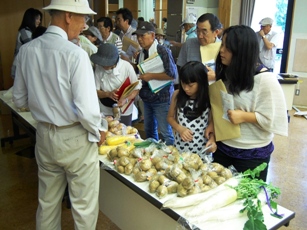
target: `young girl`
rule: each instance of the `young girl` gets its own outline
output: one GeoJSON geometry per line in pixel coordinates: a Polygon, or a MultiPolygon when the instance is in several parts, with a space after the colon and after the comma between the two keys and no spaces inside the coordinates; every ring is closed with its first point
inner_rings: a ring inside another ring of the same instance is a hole
{"type": "MultiPolygon", "coordinates": [[[[208,79],[206,67],[202,63],[194,61],[196,62],[189,62],[180,69],[179,76],[180,84],[179,85],[179,89],[173,93],[172,99],[167,119],[169,123],[175,131],[175,147],[181,152],[187,152],[200,153],[203,148],[211,145],[212,147],[207,151],[215,153],[216,149],[215,139],[213,133],[210,133],[206,138],[204,134],[207,127],[211,125],[210,130],[213,130],[213,122],[211,116],[209,95],[208,88],[208,79]]],[[[203,153],[200,157],[204,159],[203,153]]]]}

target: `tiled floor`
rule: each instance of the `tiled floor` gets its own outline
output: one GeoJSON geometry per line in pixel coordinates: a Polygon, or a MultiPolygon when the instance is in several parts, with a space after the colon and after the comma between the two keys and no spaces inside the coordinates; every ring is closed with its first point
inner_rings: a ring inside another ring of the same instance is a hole
{"type": "MultiPolygon", "coordinates": [[[[291,119],[289,125],[289,137],[276,136],[274,141],[275,143],[275,150],[273,154],[269,171],[268,181],[274,185],[280,187],[282,193],[278,201],[279,204],[295,212],[296,216],[290,223],[290,227],[282,227],[281,230],[300,230],[307,229],[307,222],[304,216],[307,211],[307,173],[305,165],[307,164],[307,144],[306,140],[307,120],[302,117],[292,117],[294,111],[290,111],[291,119]]],[[[13,145],[6,144],[4,148],[0,149],[0,215],[0,229],[7,230],[24,230],[35,229],[35,214],[37,206],[37,166],[34,158],[28,158],[32,153],[27,153],[28,157],[15,155],[15,153],[29,145],[29,140],[21,140],[13,143],[13,145]]],[[[66,208],[65,203],[63,203],[62,212],[62,229],[67,230],[73,229],[73,222],[70,210],[66,208]]],[[[118,230],[119,228],[100,212],[98,220],[97,229],[106,230],[118,230]]],[[[0,136],[4,136],[8,133],[0,121],[1,132],[0,136]]],[[[137,124],[138,129],[142,129],[142,124],[137,124]]]]}

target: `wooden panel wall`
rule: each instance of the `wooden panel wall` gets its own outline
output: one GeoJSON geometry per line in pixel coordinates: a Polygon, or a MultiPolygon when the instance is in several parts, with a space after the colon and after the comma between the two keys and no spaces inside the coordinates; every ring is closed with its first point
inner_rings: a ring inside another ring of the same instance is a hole
{"type": "Polygon", "coordinates": [[[133,18],[136,19],[138,18],[138,0],[128,0],[124,1],[124,5],[123,3],[124,8],[128,8],[132,13],[133,14],[133,18]]]}
{"type": "Polygon", "coordinates": [[[230,26],[230,22],[231,18],[230,19],[231,14],[231,10],[232,0],[219,0],[219,5],[218,16],[220,20],[220,21],[223,25],[224,28],[226,28],[230,26]]]}
{"type": "Polygon", "coordinates": [[[159,28],[163,28],[162,18],[165,17],[167,18],[167,5],[168,1],[167,0],[163,0],[162,3],[162,5],[160,1],[156,1],[155,4],[156,2],[155,9],[155,22],[159,28]]]}

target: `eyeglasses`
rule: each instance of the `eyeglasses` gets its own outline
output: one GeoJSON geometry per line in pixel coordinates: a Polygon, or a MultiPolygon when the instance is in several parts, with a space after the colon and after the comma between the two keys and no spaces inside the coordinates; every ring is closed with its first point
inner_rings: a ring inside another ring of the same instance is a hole
{"type": "Polygon", "coordinates": [[[197,34],[201,34],[205,36],[208,35],[209,31],[206,29],[201,29],[197,28],[196,31],[197,34]]]}
{"type": "Polygon", "coordinates": [[[90,20],[90,16],[86,15],[85,16],[85,23],[86,23],[90,20]]]}

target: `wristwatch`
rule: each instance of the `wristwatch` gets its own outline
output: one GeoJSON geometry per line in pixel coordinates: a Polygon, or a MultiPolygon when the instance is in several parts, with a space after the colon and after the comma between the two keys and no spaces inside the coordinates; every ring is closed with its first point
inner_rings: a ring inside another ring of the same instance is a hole
{"type": "Polygon", "coordinates": [[[263,35],[262,38],[263,40],[265,37],[265,35],[263,35]]]}

